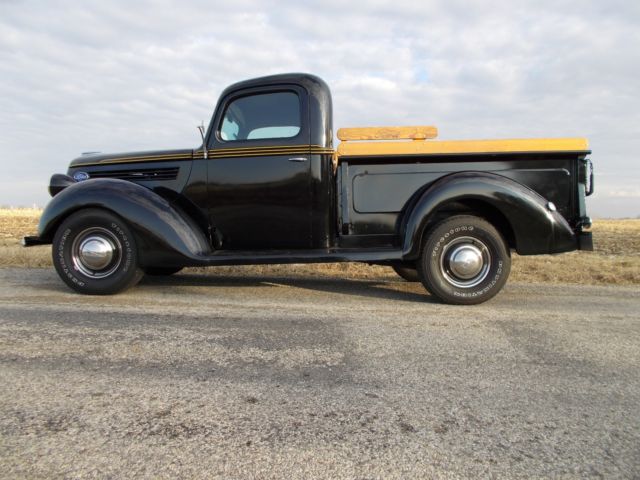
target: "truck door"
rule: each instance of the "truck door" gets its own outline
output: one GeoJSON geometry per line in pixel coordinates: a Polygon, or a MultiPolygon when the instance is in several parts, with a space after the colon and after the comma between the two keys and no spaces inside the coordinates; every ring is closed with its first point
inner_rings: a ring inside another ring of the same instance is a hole
{"type": "Polygon", "coordinates": [[[209,134],[208,183],[208,198],[210,221],[224,249],[253,249],[311,248],[311,203],[308,110],[306,90],[294,85],[283,85],[247,89],[233,92],[221,99],[209,134]]]}

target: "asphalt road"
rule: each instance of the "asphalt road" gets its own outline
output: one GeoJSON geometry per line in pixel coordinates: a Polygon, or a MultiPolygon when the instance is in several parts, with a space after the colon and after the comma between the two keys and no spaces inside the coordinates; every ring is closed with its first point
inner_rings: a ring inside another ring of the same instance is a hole
{"type": "Polygon", "coordinates": [[[130,292],[112,297],[88,297],[70,293],[51,270],[0,270],[0,478],[303,478],[558,478],[639,478],[640,470],[640,288],[510,284],[490,303],[474,307],[453,307],[434,303],[418,284],[290,277],[222,277],[181,274],[169,279],[145,280],[130,292]]]}

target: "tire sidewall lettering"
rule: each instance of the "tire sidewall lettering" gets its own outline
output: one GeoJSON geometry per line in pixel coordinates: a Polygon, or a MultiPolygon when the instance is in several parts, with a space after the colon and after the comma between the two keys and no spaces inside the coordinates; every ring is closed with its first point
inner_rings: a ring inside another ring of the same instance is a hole
{"type": "Polygon", "coordinates": [[[70,228],[64,229],[64,231],[60,242],[58,246],[57,253],[58,258],[62,270],[69,280],[81,287],[85,286],[85,282],[80,279],[75,275],[76,269],[72,264],[74,262],[67,262],[66,252],[65,250],[68,239],[72,232],[70,228]]]}
{"type": "Polygon", "coordinates": [[[453,228],[440,237],[438,241],[432,250],[431,256],[434,258],[438,257],[442,244],[451,236],[457,233],[466,232],[470,232],[474,231],[474,226],[469,225],[467,226],[461,226],[453,228]]]}
{"type": "Polygon", "coordinates": [[[111,222],[111,228],[114,232],[117,235],[121,238],[121,242],[123,250],[124,264],[122,271],[127,272],[131,266],[132,257],[132,253],[131,244],[126,234],[119,225],[114,222],[111,222]]]}

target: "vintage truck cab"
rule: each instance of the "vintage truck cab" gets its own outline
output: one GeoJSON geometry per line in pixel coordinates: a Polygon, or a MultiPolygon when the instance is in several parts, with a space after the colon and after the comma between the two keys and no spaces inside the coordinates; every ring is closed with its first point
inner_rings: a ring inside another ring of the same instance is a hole
{"type": "Polygon", "coordinates": [[[336,132],[341,144],[333,149],[332,103],[329,88],[319,77],[306,74],[283,74],[234,83],[222,93],[200,148],[180,150],[83,155],[71,162],[66,175],[54,174],[49,186],[52,199],[41,216],[37,236],[24,238],[24,245],[53,243],[53,263],[61,278],[76,291],[89,294],[112,294],[134,285],[145,274],[171,274],[186,266],[353,261],[391,266],[408,281],[420,280],[431,294],[447,303],[474,304],[489,300],[503,287],[510,271],[510,251],[525,255],[593,249],[584,198],[593,192],[593,174],[586,140],[578,138],[523,140],[438,141],[435,127],[346,128],[336,132]]]}

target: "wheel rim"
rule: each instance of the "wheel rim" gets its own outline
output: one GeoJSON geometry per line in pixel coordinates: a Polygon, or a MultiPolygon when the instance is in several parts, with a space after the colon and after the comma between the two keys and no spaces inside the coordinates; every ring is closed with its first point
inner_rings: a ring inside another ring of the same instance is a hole
{"type": "Polygon", "coordinates": [[[106,229],[101,227],[93,227],[82,231],[78,236],[76,236],[72,244],[72,260],[75,268],[86,276],[97,279],[108,277],[118,269],[122,260],[122,247],[120,241],[113,233],[106,229]]]}
{"type": "Polygon", "coordinates": [[[451,285],[461,288],[472,288],[480,284],[488,276],[491,264],[491,255],[487,246],[481,241],[476,238],[470,237],[459,237],[454,239],[443,247],[440,257],[440,269],[443,276],[451,285]]]}

